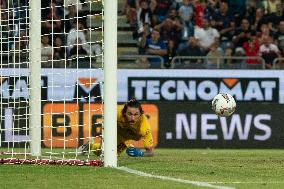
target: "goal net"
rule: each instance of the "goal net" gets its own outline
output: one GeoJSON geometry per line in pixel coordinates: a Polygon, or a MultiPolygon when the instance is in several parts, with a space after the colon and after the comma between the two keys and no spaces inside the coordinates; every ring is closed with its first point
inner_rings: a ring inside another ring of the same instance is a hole
{"type": "Polygon", "coordinates": [[[11,164],[49,164],[102,165],[104,161],[104,106],[105,102],[103,97],[104,83],[104,26],[103,22],[104,6],[104,1],[100,0],[46,0],[36,5],[36,1],[26,0],[1,0],[1,47],[0,52],[1,56],[0,79],[0,116],[1,125],[0,134],[0,163],[11,164]],[[78,152],[78,147],[89,141],[101,144],[95,152],[102,152],[97,154],[91,149],[86,149],[83,154],[78,152]]]}

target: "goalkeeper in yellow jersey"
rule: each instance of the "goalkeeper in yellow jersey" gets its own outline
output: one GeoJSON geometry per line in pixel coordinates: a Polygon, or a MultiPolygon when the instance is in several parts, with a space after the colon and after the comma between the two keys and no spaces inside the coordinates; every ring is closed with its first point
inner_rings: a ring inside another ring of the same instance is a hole
{"type": "MultiPolygon", "coordinates": [[[[126,103],[122,109],[118,109],[117,118],[117,151],[118,155],[119,155],[126,150],[127,155],[134,157],[150,156],[154,156],[153,149],[153,138],[151,133],[151,129],[147,118],[144,114],[144,112],[140,103],[140,102],[135,99],[131,99],[126,103]],[[138,148],[132,147],[134,146],[129,143],[131,139],[132,140],[140,141],[139,140],[143,139],[145,151],[143,151],[138,148]]],[[[89,143],[84,144],[77,149],[78,153],[82,153],[90,147],[91,151],[95,151],[99,149],[101,145],[96,143],[91,144],[89,143]]]]}

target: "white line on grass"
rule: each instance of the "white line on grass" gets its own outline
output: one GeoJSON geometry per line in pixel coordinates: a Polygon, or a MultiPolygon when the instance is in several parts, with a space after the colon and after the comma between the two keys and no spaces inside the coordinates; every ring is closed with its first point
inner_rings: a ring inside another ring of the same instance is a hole
{"type": "Polygon", "coordinates": [[[205,182],[192,181],[183,179],[176,178],[163,176],[155,175],[147,173],[146,173],[136,170],[125,167],[117,167],[117,169],[130,173],[140,176],[148,177],[153,178],[164,180],[167,180],[181,183],[190,184],[198,186],[209,187],[209,188],[224,189],[234,189],[233,187],[221,186],[215,185],[205,182]]]}
{"type": "Polygon", "coordinates": [[[284,182],[270,182],[268,181],[269,182],[262,181],[264,182],[260,181],[261,182],[254,181],[256,182],[250,181],[247,182],[243,181],[245,182],[239,181],[234,181],[230,182],[209,182],[207,183],[218,184],[284,184],[284,182]]]}

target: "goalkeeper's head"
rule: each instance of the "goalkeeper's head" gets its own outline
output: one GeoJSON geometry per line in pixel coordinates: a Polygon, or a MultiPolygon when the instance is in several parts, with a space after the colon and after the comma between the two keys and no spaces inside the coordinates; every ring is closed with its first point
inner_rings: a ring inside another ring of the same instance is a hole
{"type": "Polygon", "coordinates": [[[144,112],[141,105],[139,101],[134,98],[131,98],[124,106],[122,112],[123,115],[126,119],[129,124],[135,124],[138,120],[139,118],[144,112]]]}

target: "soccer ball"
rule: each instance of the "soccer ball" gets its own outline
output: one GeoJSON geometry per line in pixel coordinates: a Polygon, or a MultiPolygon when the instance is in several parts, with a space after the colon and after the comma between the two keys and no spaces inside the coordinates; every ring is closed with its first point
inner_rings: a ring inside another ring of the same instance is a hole
{"type": "Polygon", "coordinates": [[[234,99],[231,94],[225,93],[219,93],[213,98],[212,103],[212,108],[215,113],[220,116],[224,117],[229,116],[233,114],[236,108],[236,103],[234,99]]]}

